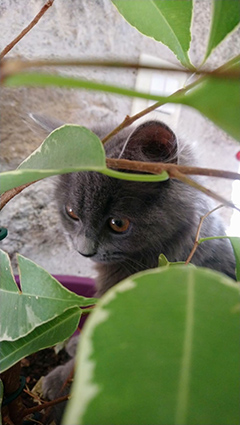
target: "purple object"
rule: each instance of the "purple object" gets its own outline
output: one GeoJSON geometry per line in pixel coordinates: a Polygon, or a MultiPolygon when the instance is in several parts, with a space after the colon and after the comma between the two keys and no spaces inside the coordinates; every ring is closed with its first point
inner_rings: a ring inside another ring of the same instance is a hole
{"type": "MultiPolygon", "coordinates": [[[[95,282],[93,279],[85,277],[81,277],[68,275],[53,275],[53,277],[59,281],[64,287],[80,296],[89,297],[94,297],[96,290],[95,286],[95,282]]],[[[80,319],[79,328],[82,329],[82,327],[86,320],[88,316],[86,315],[80,319]]],[[[19,275],[15,275],[15,280],[18,285],[18,287],[20,282],[19,275]]]]}
{"type": "MultiPolygon", "coordinates": [[[[68,275],[53,275],[53,277],[59,281],[64,287],[77,294],[86,297],[94,297],[94,295],[96,291],[95,285],[95,281],[93,279],[85,277],[81,277],[68,275]]],[[[15,280],[19,287],[20,282],[19,275],[15,275],[15,280]]]]}

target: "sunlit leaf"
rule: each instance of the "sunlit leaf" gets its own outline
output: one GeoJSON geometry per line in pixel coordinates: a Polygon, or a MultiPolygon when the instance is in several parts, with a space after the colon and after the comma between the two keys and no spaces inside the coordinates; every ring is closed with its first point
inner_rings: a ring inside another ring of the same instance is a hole
{"type": "Polygon", "coordinates": [[[0,324],[0,341],[12,341],[28,334],[37,327],[53,319],[70,308],[77,306],[88,306],[94,304],[97,299],[81,297],[75,294],[65,288],[45,270],[28,259],[18,254],[21,289],[20,291],[14,280],[9,257],[4,251],[0,250],[0,302],[1,308],[0,313],[1,317],[0,324]]]}
{"type": "Polygon", "coordinates": [[[192,0],[177,0],[147,0],[112,0],[113,3],[128,22],[142,33],[163,43],[170,48],[184,66],[188,67],[192,67],[191,63],[188,56],[188,52],[190,45],[191,37],[190,26],[191,28],[192,8],[192,0]]]}
{"type": "MultiPolygon", "coordinates": [[[[215,78],[211,76],[207,76],[202,78],[191,88],[186,93],[184,99],[182,102],[195,108],[208,118],[212,120],[217,125],[239,141],[240,139],[240,118],[239,114],[240,108],[240,78],[235,77],[233,78],[228,77],[218,78],[220,77],[215,78]]],[[[238,56],[235,61],[231,61],[231,66],[225,67],[225,71],[232,72],[240,72],[240,61],[238,56]]]]}
{"type": "Polygon", "coordinates": [[[105,154],[103,146],[98,137],[91,131],[83,127],[75,125],[64,125],[58,129],[54,130],[46,139],[39,148],[32,153],[28,158],[21,163],[17,170],[4,172],[0,174],[1,183],[0,188],[2,193],[15,187],[47,177],[60,174],[77,171],[86,171],[88,170],[101,172],[112,177],[123,179],[138,181],[160,181],[168,179],[168,174],[165,172],[159,175],[148,175],[119,172],[107,168],[105,162],[105,154]]]}
{"type": "Polygon", "coordinates": [[[146,271],[133,276],[112,288],[103,296],[84,328],[77,358],[78,362],[72,393],[63,424],[88,425],[127,425],[131,424],[146,425],[152,424],[165,425],[191,425],[195,424],[208,425],[238,425],[240,420],[239,403],[239,384],[240,374],[239,351],[239,286],[232,280],[219,273],[206,269],[181,266],[175,266],[146,271]]]}
{"type": "Polygon", "coordinates": [[[239,24],[240,20],[240,4],[239,0],[213,0],[213,8],[211,28],[208,43],[205,59],[206,60],[214,48],[239,24]]]}
{"type": "Polygon", "coordinates": [[[80,317],[80,308],[74,307],[68,310],[54,319],[38,327],[27,335],[14,341],[2,341],[0,345],[0,373],[12,366],[24,357],[43,349],[54,345],[70,337],[76,329],[78,325],[80,317]]]}

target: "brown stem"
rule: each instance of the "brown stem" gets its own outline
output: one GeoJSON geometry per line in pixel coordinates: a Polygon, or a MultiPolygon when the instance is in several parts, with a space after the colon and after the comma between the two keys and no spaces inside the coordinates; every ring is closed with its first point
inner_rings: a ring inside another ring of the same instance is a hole
{"type": "Polygon", "coordinates": [[[17,187],[9,190],[2,194],[0,200],[0,210],[14,197],[20,193],[23,190],[32,184],[36,182],[37,181],[35,181],[17,187]]]}
{"type": "Polygon", "coordinates": [[[164,67],[156,65],[143,64],[132,62],[110,61],[101,60],[97,61],[89,60],[79,60],[75,59],[67,60],[54,60],[48,59],[30,60],[13,59],[6,61],[3,65],[4,70],[6,76],[23,70],[32,68],[49,67],[69,67],[67,66],[76,67],[100,67],[115,68],[138,69],[154,70],[162,72],[175,72],[193,74],[206,76],[210,76],[218,78],[230,78],[235,79],[239,78],[239,71],[237,70],[226,69],[219,72],[219,70],[204,70],[192,68],[192,69],[172,67],[164,67]]]}
{"type": "Polygon", "coordinates": [[[154,110],[163,104],[162,102],[156,102],[151,106],[145,109],[131,117],[128,114],[125,118],[122,123],[118,126],[112,131],[103,138],[102,141],[103,144],[107,142],[107,141],[118,133],[125,128],[131,125],[133,122],[142,117],[148,113],[154,110]]]}
{"type": "Polygon", "coordinates": [[[230,201],[224,199],[224,198],[212,191],[199,184],[195,181],[186,176],[180,172],[176,169],[175,171],[172,171],[170,177],[175,178],[185,183],[198,190],[202,192],[206,195],[229,207],[234,208],[239,211],[240,211],[240,209],[230,201]]]}
{"type": "MultiPolygon", "coordinates": [[[[156,174],[160,174],[164,171],[168,172],[170,178],[175,177],[182,181],[185,174],[196,175],[201,175],[213,177],[227,178],[234,180],[240,180],[240,174],[228,171],[196,167],[182,166],[174,164],[158,163],[151,163],[122,159],[106,158],[106,163],[109,168],[116,169],[124,169],[132,171],[145,172],[156,174]],[[177,178],[176,173],[180,173],[177,178]]],[[[27,187],[36,182],[31,182],[7,191],[0,197],[0,210],[15,196],[27,187]]],[[[184,182],[203,192],[207,195],[214,198],[228,206],[235,207],[231,202],[226,201],[220,196],[198,184],[192,180],[185,177],[184,182]]]]}
{"type": "Polygon", "coordinates": [[[67,396],[60,397],[54,400],[48,402],[44,402],[43,404],[30,408],[24,409],[24,410],[21,415],[21,420],[25,417],[31,414],[42,410],[60,403],[69,399],[69,395],[65,395],[67,396]]]}
{"type": "Polygon", "coordinates": [[[163,171],[167,171],[170,175],[175,170],[177,170],[183,174],[192,175],[200,175],[204,176],[225,178],[235,180],[240,180],[240,175],[239,173],[221,170],[204,168],[200,167],[182,166],[177,164],[165,163],[155,163],[135,161],[124,159],[106,158],[106,163],[109,168],[116,169],[122,169],[134,171],[144,172],[148,172],[154,174],[159,174],[163,171]]]}
{"type": "Polygon", "coordinates": [[[211,214],[217,210],[223,207],[223,205],[220,205],[210,211],[208,211],[205,215],[200,218],[200,221],[198,226],[196,235],[193,247],[185,263],[186,265],[190,263],[191,260],[199,245],[199,238],[202,225],[204,220],[211,214]]]}
{"type": "Polygon", "coordinates": [[[44,5],[39,12],[30,23],[27,27],[23,29],[19,35],[10,43],[4,48],[0,54],[0,59],[2,59],[18,42],[33,28],[44,14],[52,5],[54,1],[55,0],[48,0],[44,5]]]}

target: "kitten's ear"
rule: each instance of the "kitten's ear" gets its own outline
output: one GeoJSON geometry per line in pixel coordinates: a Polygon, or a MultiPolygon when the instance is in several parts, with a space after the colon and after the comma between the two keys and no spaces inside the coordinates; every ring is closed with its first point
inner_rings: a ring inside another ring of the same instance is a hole
{"type": "Polygon", "coordinates": [[[125,144],[120,157],[121,158],[139,161],[152,162],[168,162],[177,163],[178,146],[176,136],[168,126],[161,122],[157,121],[148,121],[136,128],[131,134],[125,144]]]}
{"type": "Polygon", "coordinates": [[[37,127],[43,130],[47,135],[51,133],[52,131],[65,124],[65,123],[61,121],[54,118],[50,118],[46,116],[38,114],[33,113],[29,113],[29,117],[34,121],[35,128],[37,127]]]}

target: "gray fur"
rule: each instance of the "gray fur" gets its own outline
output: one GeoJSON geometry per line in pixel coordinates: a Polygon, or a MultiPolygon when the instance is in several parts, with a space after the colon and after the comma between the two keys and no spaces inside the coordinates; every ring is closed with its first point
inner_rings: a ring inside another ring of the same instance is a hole
{"type": "MultiPolygon", "coordinates": [[[[69,235],[75,249],[92,258],[98,271],[97,288],[97,295],[101,296],[111,287],[123,279],[141,270],[157,267],[159,254],[163,253],[169,261],[182,261],[186,260],[193,246],[200,217],[213,208],[210,199],[192,188],[176,180],[170,180],[158,183],[142,183],[114,179],[95,172],[81,172],[60,176],[56,192],[59,209],[63,224],[69,235]],[[114,234],[108,224],[109,217],[118,217],[129,218],[131,225],[128,232],[121,234],[114,234]],[[66,204],[71,207],[80,220],[73,220],[66,214],[66,204]]],[[[105,145],[107,157],[117,157],[147,161],[169,161],[186,165],[193,165],[192,153],[187,146],[178,146],[175,135],[163,124],[152,121],[140,126],[131,134],[130,130],[126,130],[105,145]],[[147,150],[141,148],[152,141],[157,143],[159,148],[147,150]],[[168,134],[170,146],[163,145],[163,140],[168,134]]],[[[222,272],[234,278],[234,258],[231,246],[227,239],[207,241],[199,246],[192,260],[194,264],[211,268],[222,272]]],[[[44,378],[44,394],[52,399],[57,397],[59,391],[75,361],[71,360],[65,365],[57,368],[44,378]]],[[[218,216],[216,212],[204,221],[200,237],[224,235],[224,229],[218,216]]],[[[65,405],[57,405],[55,409],[55,420],[59,425],[65,405]]],[[[101,137],[108,132],[97,129],[96,133],[101,137]]]]}
{"type": "MultiPolygon", "coordinates": [[[[186,260],[193,246],[200,217],[212,208],[211,201],[204,195],[179,181],[172,179],[161,183],[134,182],[119,180],[102,175],[96,172],[81,172],[60,176],[56,194],[63,224],[69,234],[75,249],[95,262],[98,272],[97,287],[99,296],[106,292],[109,288],[130,275],[145,269],[157,267],[159,254],[163,253],[169,261],[182,261],[186,260]],[[108,224],[109,217],[128,218],[131,224],[129,230],[124,234],[113,233],[108,224]],[[74,221],[66,214],[65,205],[70,205],[74,212],[81,220],[74,221]]],[[[161,123],[154,121],[149,121],[139,127],[131,134],[129,130],[125,130],[124,134],[119,135],[105,145],[107,157],[118,157],[143,161],[168,161],[191,165],[193,160],[188,148],[178,149],[175,135],[168,127],[161,123]],[[153,141],[158,147],[147,151],[153,141]]],[[[227,239],[207,241],[199,246],[192,260],[192,264],[211,268],[222,272],[234,278],[234,258],[231,246],[227,239]]],[[[218,216],[216,212],[204,221],[201,232],[201,237],[224,235],[224,229],[218,216]]]]}

